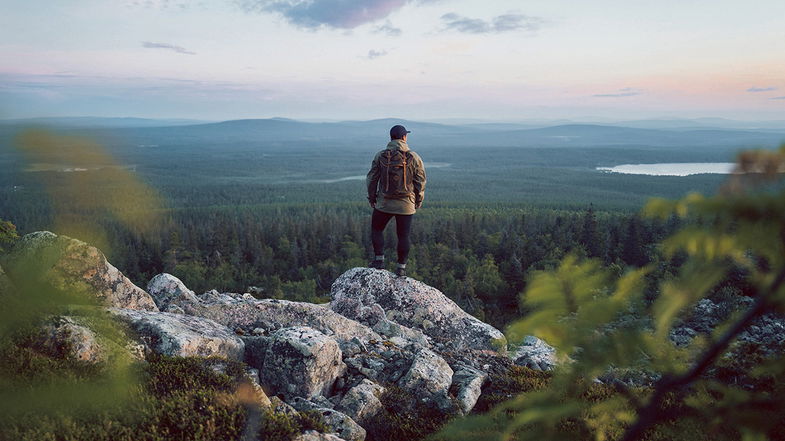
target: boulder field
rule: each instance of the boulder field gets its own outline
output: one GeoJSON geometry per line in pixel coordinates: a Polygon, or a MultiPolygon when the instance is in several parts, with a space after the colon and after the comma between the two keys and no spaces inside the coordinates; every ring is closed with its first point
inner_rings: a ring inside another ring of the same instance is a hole
{"type": "MultiPolygon", "coordinates": [[[[49,318],[41,334],[53,345],[64,338],[74,353],[66,355],[90,362],[102,361],[104,339],[79,314],[80,310],[100,308],[100,313],[125,325],[127,342],[113,342],[114,347],[134,348],[137,355],[156,353],[170,356],[217,357],[246,362],[248,378],[262,390],[262,402],[293,412],[317,410],[334,433],[332,439],[363,440],[367,434],[362,426],[383,408],[379,396],[391,386],[409,393],[413,399],[451,416],[470,413],[478,399],[490,371],[513,365],[503,333],[465,312],[439,290],[407,277],[397,277],[386,271],[367,268],[352,268],[336,279],[331,288],[331,303],[319,304],[256,298],[247,293],[221,293],[214,290],[197,295],[172,274],[158,274],[142,289],[131,282],[94,247],[78,240],[48,232],[37,232],[24,236],[0,262],[5,271],[4,284],[43,287],[69,304],[74,298],[82,306],[71,308],[69,313],[49,318]]],[[[545,344],[531,347],[540,352],[529,357],[520,349],[513,351],[515,358],[530,366],[553,367],[543,361],[542,349],[552,349],[545,344]]]]}
{"type": "MultiPolygon", "coordinates": [[[[0,297],[10,305],[45,303],[63,306],[61,314],[44,317],[39,330],[39,344],[53,352],[87,363],[100,363],[125,354],[140,362],[149,354],[204,358],[207,365],[226,360],[243,361],[256,404],[277,413],[318,412],[332,433],[304,432],[296,440],[365,440],[367,426],[384,407],[379,397],[388,392],[409,398],[412,407],[425,406],[444,415],[465,415],[472,411],[489,376],[507,373],[514,364],[538,370],[553,370],[557,364],[556,349],[534,336],[527,336],[520,345],[508,348],[504,333],[468,314],[439,290],[407,277],[398,277],[382,269],[352,268],[337,278],[332,285],[329,304],[315,304],[272,299],[258,299],[248,293],[193,292],[172,274],[158,274],[142,290],[109,263],[101,251],[79,240],[45,231],[26,235],[0,258],[0,297]],[[107,320],[121,325],[120,337],[101,324],[107,320]]],[[[675,346],[686,346],[698,335],[711,333],[731,312],[748,307],[751,299],[738,297],[735,304],[717,304],[706,298],[696,304],[692,313],[672,329],[670,337],[675,346]]],[[[785,319],[769,313],[744,331],[737,340],[759,346],[766,353],[780,353],[785,344],[785,319]]],[[[633,385],[650,385],[655,378],[635,377],[633,385]]]]}

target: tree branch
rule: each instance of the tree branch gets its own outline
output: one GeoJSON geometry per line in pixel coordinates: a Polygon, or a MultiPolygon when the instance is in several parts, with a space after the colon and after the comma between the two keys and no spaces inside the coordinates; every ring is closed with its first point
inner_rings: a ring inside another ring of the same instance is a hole
{"type": "Polygon", "coordinates": [[[756,319],[764,313],[770,305],[769,297],[778,290],[785,280],[785,268],[777,276],[765,293],[760,294],[752,307],[729,329],[703,353],[699,359],[690,370],[680,376],[663,376],[657,383],[653,394],[648,404],[642,408],[638,408],[638,420],[628,428],[621,441],[633,441],[639,439],[644,432],[663,419],[662,403],[667,394],[673,391],[684,388],[692,383],[700,377],[706,369],[710,367],[740,333],[756,319]]]}

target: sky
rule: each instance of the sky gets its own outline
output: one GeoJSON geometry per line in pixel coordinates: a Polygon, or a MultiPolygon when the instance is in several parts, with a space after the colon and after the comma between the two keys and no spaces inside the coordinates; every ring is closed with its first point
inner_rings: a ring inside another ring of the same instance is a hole
{"type": "Polygon", "coordinates": [[[785,120],[785,3],[781,0],[593,0],[0,0],[0,115],[1,119],[52,116],[119,116],[216,120],[279,117],[313,120],[372,119],[390,117],[423,120],[477,119],[481,120],[574,119],[579,120],[720,117],[745,120],[785,120]]]}

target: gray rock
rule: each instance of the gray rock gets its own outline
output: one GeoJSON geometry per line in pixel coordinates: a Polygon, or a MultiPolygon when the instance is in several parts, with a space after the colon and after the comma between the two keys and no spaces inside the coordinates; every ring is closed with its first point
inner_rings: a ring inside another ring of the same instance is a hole
{"type": "MultiPolygon", "coordinates": [[[[741,296],[733,296],[718,303],[706,298],[700,300],[696,304],[685,321],[679,322],[669,333],[670,340],[677,346],[681,347],[689,345],[699,335],[710,335],[717,327],[730,318],[733,312],[748,310],[755,303],[753,298],[741,296]]],[[[729,356],[734,357],[735,347],[744,344],[754,344],[765,356],[772,356],[782,354],[785,349],[785,318],[776,314],[766,314],[757,319],[739,334],[729,356]]]]}
{"type": "Polygon", "coordinates": [[[339,314],[324,306],[307,303],[273,299],[256,300],[229,293],[221,293],[211,291],[201,295],[194,301],[180,298],[172,301],[171,305],[177,305],[187,314],[208,318],[233,329],[238,328],[245,329],[249,335],[257,328],[271,332],[279,329],[296,326],[305,326],[313,328],[342,342],[347,342],[356,337],[364,341],[375,339],[380,340],[381,336],[366,326],[339,314]]]}
{"type": "Polygon", "coordinates": [[[552,370],[557,366],[556,350],[541,339],[533,336],[526,336],[521,345],[510,355],[516,365],[527,367],[537,370],[546,371],[552,370]]]}
{"type": "Polygon", "coordinates": [[[61,357],[74,359],[90,363],[98,363],[105,360],[107,355],[104,346],[99,341],[95,333],[88,327],[78,323],[76,319],[68,316],[54,316],[47,320],[40,330],[40,339],[38,343],[49,353],[61,357]]]}
{"type": "Polygon", "coordinates": [[[413,362],[408,371],[397,382],[398,386],[408,390],[425,401],[430,401],[438,404],[441,408],[445,408],[449,407],[448,391],[451,385],[454,372],[443,358],[428,349],[422,348],[415,355],[413,362]]]}
{"type": "Polygon", "coordinates": [[[264,360],[267,353],[267,350],[272,340],[272,337],[262,336],[244,336],[241,337],[245,344],[245,363],[252,367],[259,369],[262,369],[264,365],[264,360]]]}
{"type": "Polygon", "coordinates": [[[462,366],[457,369],[453,375],[451,389],[454,393],[459,408],[462,414],[467,414],[473,409],[479,398],[482,392],[482,386],[488,376],[486,373],[468,366],[462,366]]]}
{"type": "Polygon", "coordinates": [[[270,399],[272,406],[272,411],[275,413],[284,414],[291,417],[298,415],[298,411],[278,397],[273,395],[270,399]]]}
{"type": "MultiPolygon", "coordinates": [[[[152,297],[160,310],[166,310],[170,303],[174,300],[179,300],[183,301],[196,302],[197,298],[193,291],[189,290],[179,278],[167,273],[163,273],[157,275],[151,279],[147,286],[147,291],[152,297]]],[[[174,305],[172,306],[175,307],[182,311],[182,309],[174,305]]]]}
{"type": "Polygon", "coordinates": [[[329,306],[335,311],[350,318],[372,326],[383,320],[379,312],[383,310],[385,318],[404,327],[419,330],[429,337],[442,343],[451,350],[459,351],[467,349],[498,350],[502,352],[506,350],[506,339],[500,331],[468,314],[438,290],[408,277],[397,277],[387,271],[364,268],[354,268],[341,275],[333,284],[331,290],[332,301],[329,306]]]}
{"type": "Polygon", "coordinates": [[[301,397],[295,397],[291,402],[292,407],[299,411],[306,411],[318,409],[323,408],[329,408],[331,409],[335,407],[332,402],[323,396],[319,395],[320,396],[313,397],[309,400],[301,397]]]}
{"type": "Polygon", "coordinates": [[[316,431],[310,430],[303,433],[292,439],[292,441],[348,441],[338,436],[333,434],[324,434],[316,431]]]}
{"type": "Polygon", "coordinates": [[[135,285],[116,268],[110,264],[98,249],[78,240],[44,231],[26,235],[18,241],[9,253],[2,258],[2,264],[12,282],[18,287],[33,278],[65,296],[83,295],[88,299],[97,299],[99,303],[108,306],[130,309],[153,311],[159,310],[150,295],[135,285]]]}
{"type": "Polygon", "coordinates": [[[318,408],[313,410],[319,413],[322,417],[326,425],[336,434],[343,439],[350,441],[364,441],[366,436],[366,430],[345,414],[330,408],[318,408]]]}
{"type": "Polygon", "coordinates": [[[781,316],[773,314],[767,314],[757,320],[740,334],[738,338],[739,343],[756,344],[764,354],[768,356],[781,356],[785,348],[785,319],[781,316]]]}
{"type": "Polygon", "coordinates": [[[360,383],[347,391],[336,408],[350,417],[362,426],[371,418],[380,412],[383,406],[378,397],[387,389],[382,386],[364,378],[360,383]]]}
{"type": "Polygon", "coordinates": [[[694,329],[688,327],[680,326],[682,327],[677,327],[671,330],[669,334],[669,338],[674,345],[678,347],[684,347],[689,345],[694,339],[698,334],[694,329]]]}
{"type": "Polygon", "coordinates": [[[211,320],[203,318],[171,313],[109,308],[109,312],[121,320],[127,323],[149,349],[158,353],[171,356],[190,356],[205,357],[218,356],[236,360],[243,360],[244,352],[244,342],[227,328],[211,320]]]}
{"type": "Polygon", "coordinates": [[[345,366],[341,359],[341,350],[335,340],[312,328],[306,327],[293,327],[280,330],[271,335],[271,340],[267,348],[261,373],[261,381],[264,388],[273,394],[289,397],[298,397],[311,398],[320,395],[328,395],[335,381],[345,370],[345,366]]]}

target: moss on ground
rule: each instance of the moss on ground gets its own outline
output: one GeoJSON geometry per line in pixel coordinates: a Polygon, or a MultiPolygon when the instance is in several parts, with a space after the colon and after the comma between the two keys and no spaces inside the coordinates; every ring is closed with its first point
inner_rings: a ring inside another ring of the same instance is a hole
{"type": "Polygon", "coordinates": [[[297,415],[288,415],[284,413],[275,413],[267,410],[263,415],[259,435],[266,441],[289,441],[305,431],[312,430],[324,433],[331,431],[324,422],[321,414],[317,411],[309,411],[301,412],[297,415]]]}
{"type": "Polygon", "coordinates": [[[417,440],[422,439],[436,432],[448,421],[448,417],[433,405],[422,402],[408,391],[399,387],[390,385],[379,398],[383,406],[382,410],[364,426],[367,432],[366,441],[388,441],[417,440]]]}
{"type": "Polygon", "coordinates": [[[7,403],[6,411],[15,405],[9,399],[24,397],[41,400],[29,409],[6,413],[0,419],[0,439],[21,439],[35,441],[105,440],[120,441],[209,440],[238,439],[245,422],[245,410],[232,392],[240,380],[241,364],[224,360],[212,360],[225,366],[221,374],[210,367],[211,361],[174,357],[153,357],[146,363],[137,365],[123,385],[122,393],[108,399],[99,393],[104,384],[109,391],[113,384],[113,367],[103,364],[92,365],[74,360],[59,358],[41,350],[23,333],[12,341],[5,340],[0,346],[0,393],[7,403]],[[55,386],[54,391],[76,395],[62,402],[69,405],[50,405],[59,399],[48,386],[55,386]]]}

